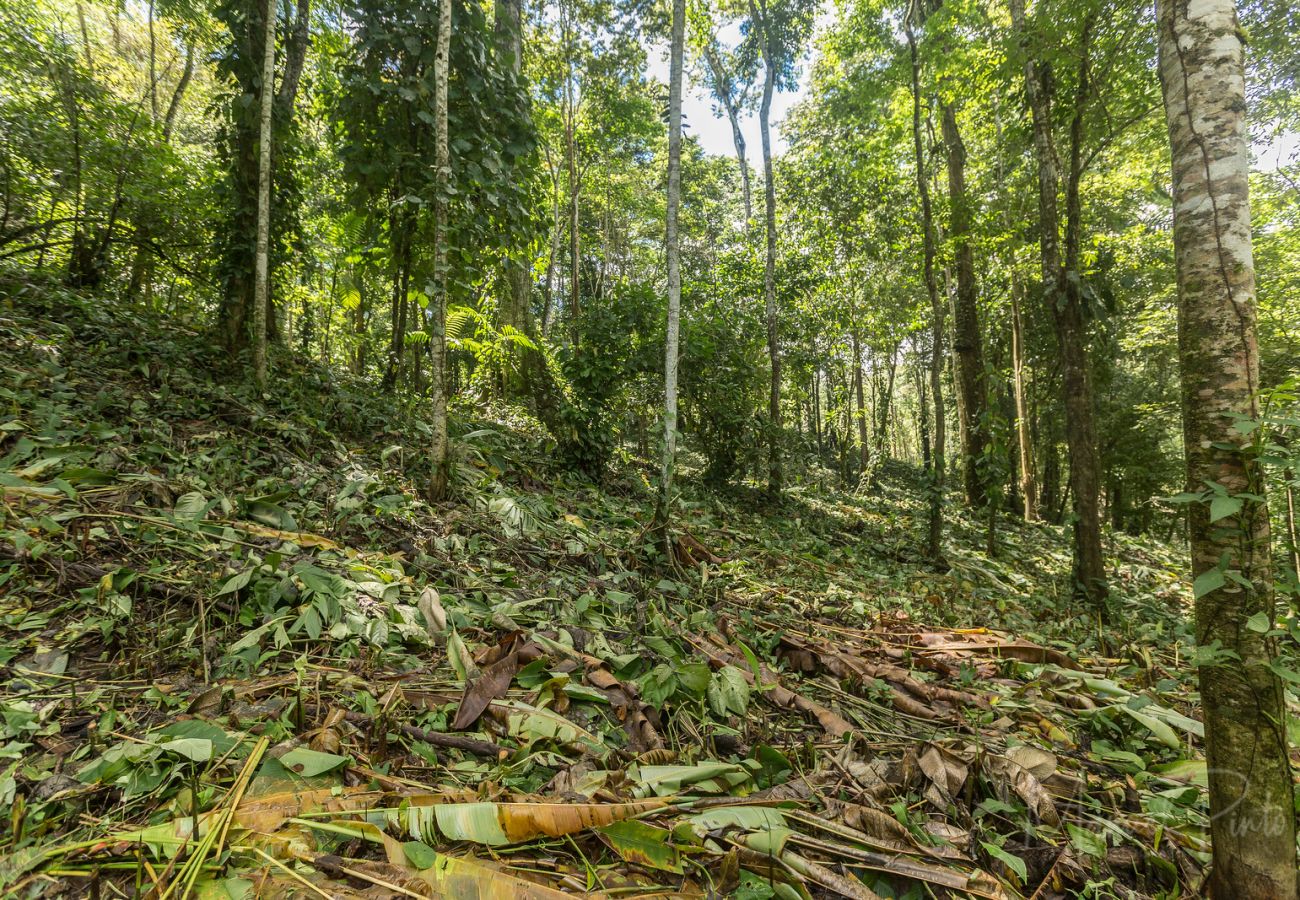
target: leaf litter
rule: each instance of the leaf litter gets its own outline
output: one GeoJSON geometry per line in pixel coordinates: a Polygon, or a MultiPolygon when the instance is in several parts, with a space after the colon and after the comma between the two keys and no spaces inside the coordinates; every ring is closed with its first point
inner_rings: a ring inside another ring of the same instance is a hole
{"type": "Polygon", "coordinates": [[[419,417],[346,382],[264,399],[220,383],[197,335],[159,325],[142,339],[108,308],[81,307],[0,320],[8,417],[0,446],[5,542],[0,548],[0,622],[4,626],[0,803],[5,806],[0,885],[7,896],[512,896],[817,896],[1056,897],[1100,885],[1120,896],[1171,896],[1198,891],[1208,857],[1201,725],[1192,715],[1178,564],[1160,544],[1116,538],[1133,630],[1100,635],[1062,589],[1069,547],[1055,528],[1008,526],[999,557],[978,555],[981,524],[957,519],[950,572],[935,573],[914,553],[923,499],[912,472],[887,468],[874,496],[796,488],[778,517],[743,494],[689,500],[676,560],[657,559],[641,537],[654,498],[636,472],[615,473],[601,491],[548,467],[523,426],[485,421],[459,444],[458,503],[432,510],[417,498],[421,473],[372,448],[422,445],[419,417]]]}

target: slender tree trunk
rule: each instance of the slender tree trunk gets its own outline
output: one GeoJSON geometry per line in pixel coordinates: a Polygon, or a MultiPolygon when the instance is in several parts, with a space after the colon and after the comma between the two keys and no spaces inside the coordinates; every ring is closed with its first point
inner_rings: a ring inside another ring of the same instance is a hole
{"type": "Polygon", "coordinates": [[[1276,662],[1276,644],[1248,621],[1262,615],[1270,624],[1275,616],[1268,513],[1254,438],[1233,426],[1259,417],[1259,371],[1248,179],[1249,173],[1242,35],[1232,0],[1158,0],[1159,66],[1172,153],[1175,256],[1177,269],[1185,451],[1189,490],[1199,492],[1207,482],[1221,486],[1238,503],[1235,511],[1213,513],[1208,503],[1189,507],[1189,533],[1195,589],[1197,645],[1230,651],[1231,659],[1217,657],[1200,663],[1199,677],[1206,732],[1213,855],[1210,883],[1213,896],[1246,900],[1297,897],[1297,873],[1292,774],[1286,736],[1287,713],[1282,683],[1271,667],[1276,662]]]}
{"type": "Polygon", "coordinates": [[[770,46],[771,36],[768,32],[768,24],[764,15],[757,18],[755,24],[762,24],[762,52],[765,68],[765,77],[760,110],[760,129],[764,171],[766,247],[764,278],[766,331],[770,364],[770,382],[768,428],[768,493],[774,497],[782,491],[783,471],[781,452],[781,371],[775,277],[776,254],[777,250],[775,184],[771,150],[770,119],[771,106],[777,74],[776,63],[770,46]]]}
{"type": "Polygon", "coordinates": [[[328,295],[328,303],[325,314],[320,360],[322,364],[328,365],[331,361],[331,349],[332,327],[337,301],[337,289],[338,271],[336,262],[331,271],[330,287],[328,295]]]}
{"type": "Polygon", "coordinates": [[[148,60],[149,96],[152,119],[156,122],[159,116],[157,84],[157,68],[156,64],[157,50],[157,45],[155,23],[155,3],[151,0],[147,5],[148,60]]]}
{"type": "Polygon", "coordinates": [[[916,384],[918,403],[918,431],[923,467],[928,475],[931,462],[931,450],[928,417],[928,403],[925,385],[925,375],[922,369],[920,356],[918,350],[916,370],[916,384]]]}
{"type": "Polygon", "coordinates": [[[384,391],[392,391],[396,386],[405,344],[407,310],[406,295],[410,264],[409,253],[408,223],[404,212],[394,211],[390,216],[390,242],[393,265],[393,277],[390,316],[390,337],[387,360],[381,386],[384,391]]]}
{"type": "Polygon", "coordinates": [[[552,219],[551,240],[546,272],[541,325],[543,336],[549,338],[554,317],[554,301],[557,265],[560,256],[562,231],[561,216],[561,197],[558,166],[553,160],[549,146],[543,146],[551,176],[552,188],[552,219]]]}
{"type": "Polygon", "coordinates": [[[570,274],[568,315],[571,331],[576,339],[577,325],[581,310],[579,200],[580,188],[577,164],[576,131],[576,101],[574,81],[572,37],[566,32],[565,48],[567,65],[565,87],[565,143],[569,198],[569,238],[570,274]]]}
{"type": "Polygon", "coordinates": [[[748,235],[750,221],[752,220],[752,197],[750,173],[746,156],[746,143],[740,123],[740,115],[733,92],[732,80],[718,56],[717,47],[711,35],[704,49],[704,58],[717,89],[715,95],[722,105],[731,128],[742,188],[742,196],[745,214],[745,231],[748,235]]]}
{"type": "Polygon", "coordinates": [[[448,406],[445,318],[448,298],[447,248],[448,214],[447,190],[450,178],[450,163],[447,108],[452,24],[452,0],[443,0],[440,4],[435,59],[435,160],[437,187],[434,215],[434,296],[430,305],[430,371],[432,411],[431,472],[429,499],[435,502],[445,498],[449,489],[450,461],[447,414],[448,406]]]}
{"type": "Polygon", "coordinates": [[[1038,519],[1033,449],[1030,430],[1030,422],[1024,372],[1024,339],[1020,303],[1022,288],[1018,274],[1013,268],[1011,285],[1012,365],[1019,467],[1019,486],[1023,501],[1023,514],[1025,522],[1034,522],[1038,519]]]}
{"type": "Polygon", "coordinates": [[[889,416],[897,370],[897,345],[891,351],[889,359],[889,367],[884,378],[884,384],[879,394],[877,422],[877,455],[883,459],[888,455],[888,434],[889,416]]]}
{"type": "Polygon", "coordinates": [[[664,443],[659,494],[655,514],[655,526],[662,530],[666,552],[671,546],[667,531],[676,454],[678,349],[681,287],[678,224],[680,193],[682,133],[682,82],[685,23],[685,0],[673,0],[669,96],[667,200],[666,223],[666,257],[668,302],[665,359],[664,443]]]}
{"type": "Polygon", "coordinates": [[[920,85],[921,65],[912,23],[909,17],[904,24],[911,62],[912,128],[916,174],[922,214],[924,265],[924,279],[931,308],[931,325],[930,390],[934,412],[934,420],[927,548],[930,559],[938,564],[942,555],[942,509],[945,471],[945,418],[942,389],[942,370],[944,354],[944,304],[939,294],[935,270],[935,239],[932,210],[923,140],[921,89],[920,85]]]}
{"type": "MultiPolygon", "coordinates": [[[[1054,320],[1062,366],[1066,437],[1070,452],[1070,486],[1074,515],[1074,578],[1076,590],[1104,617],[1108,615],[1106,578],[1101,540],[1100,476],[1096,445],[1093,397],[1085,347],[1086,337],[1078,273],[1062,263],[1058,203],[1059,167],[1052,130],[1051,99],[1046,82],[1032,54],[1026,53],[1024,65],[1027,97],[1030,106],[1039,184],[1039,227],[1043,285],[1047,288],[1047,303],[1054,320]]],[[[1077,241],[1080,230],[1077,199],[1083,106],[1088,96],[1088,61],[1090,25],[1085,25],[1079,88],[1072,131],[1071,179],[1067,189],[1067,205],[1071,226],[1066,232],[1077,241]]],[[[1010,0],[1013,24],[1023,43],[1028,46],[1023,0],[1010,0]]]]}
{"type": "Polygon", "coordinates": [[[863,369],[859,335],[855,331],[852,336],[854,359],[854,376],[858,411],[857,420],[861,473],[865,475],[870,470],[870,449],[868,437],[868,412],[865,402],[863,379],[863,369]]]}
{"type": "Polygon", "coordinates": [[[275,24],[274,5],[268,0],[264,23],[264,46],[259,135],[257,223],[253,308],[253,360],[255,381],[260,390],[265,390],[267,379],[267,356],[266,335],[269,268],[269,249],[272,137],[272,123],[275,40],[275,24]]]}
{"type": "MultiPolygon", "coordinates": [[[[536,338],[536,330],[530,306],[531,280],[531,262],[528,244],[512,246],[503,261],[502,322],[531,337],[536,338]]],[[[522,0],[496,0],[494,29],[495,49],[498,66],[509,70],[516,79],[520,76],[522,65],[522,0]]],[[[511,385],[516,389],[525,387],[522,383],[511,385]]]]}
{"type": "Polygon", "coordinates": [[[1284,473],[1285,487],[1288,555],[1289,555],[1293,578],[1300,584],[1300,528],[1298,524],[1297,507],[1294,488],[1296,477],[1293,469],[1287,468],[1284,473]]]}
{"type": "Polygon", "coordinates": [[[977,508],[984,506],[986,492],[979,462],[986,449],[986,391],[981,332],[978,319],[976,282],[971,234],[971,218],[965,183],[966,150],[959,131],[954,104],[945,104],[942,116],[942,132],[947,155],[948,183],[950,206],[950,231],[955,248],[956,288],[953,296],[954,316],[954,345],[958,393],[964,414],[961,418],[963,484],[968,505],[977,508]]]}
{"type": "Polygon", "coordinates": [[[824,452],[822,427],[821,423],[820,400],[821,387],[820,382],[820,366],[815,366],[813,370],[812,385],[812,406],[813,428],[818,454],[819,463],[824,452]]]}

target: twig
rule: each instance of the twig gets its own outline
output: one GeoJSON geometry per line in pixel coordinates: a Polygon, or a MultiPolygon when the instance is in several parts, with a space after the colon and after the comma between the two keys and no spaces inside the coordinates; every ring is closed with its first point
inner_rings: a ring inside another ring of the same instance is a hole
{"type": "MultiPolygon", "coordinates": [[[[461,736],[431,731],[407,724],[393,723],[395,727],[405,735],[435,746],[464,750],[479,756],[498,759],[508,756],[510,751],[506,748],[494,743],[461,736]]],[[[355,711],[346,711],[344,715],[345,720],[357,724],[374,725],[374,717],[355,711]]]]}

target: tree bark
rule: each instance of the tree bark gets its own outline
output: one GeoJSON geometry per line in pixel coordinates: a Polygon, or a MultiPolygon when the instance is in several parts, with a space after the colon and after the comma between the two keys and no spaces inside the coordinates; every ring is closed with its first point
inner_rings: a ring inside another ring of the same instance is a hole
{"type": "Polygon", "coordinates": [[[770,382],[768,428],[768,493],[774,497],[782,491],[783,473],[781,446],[781,371],[775,277],[776,250],[777,246],[775,214],[776,201],[770,130],[770,116],[772,100],[776,84],[777,70],[765,4],[761,13],[751,0],[751,11],[754,24],[761,28],[761,49],[765,70],[765,76],[760,111],[760,129],[764,171],[766,251],[764,273],[765,317],[770,365],[770,382]]]}
{"type": "Polygon", "coordinates": [[[1013,269],[1011,283],[1012,368],[1018,450],[1019,485],[1023,503],[1023,516],[1026,523],[1038,520],[1037,505],[1037,493],[1027,394],[1025,380],[1024,338],[1020,303],[1022,288],[1018,274],[1013,269]]]}
{"type": "Polygon", "coordinates": [[[963,484],[968,505],[977,509],[984,506],[986,491],[981,471],[981,459],[987,447],[986,420],[986,391],[981,332],[978,318],[976,281],[971,233],[971,218],[965,183],[966,150],[959,131],[954,104],[945,104],[942,116],[942,133],[947,156],[947,168],[950,208],[950,231],[955,250],[956,288],[953,298],[954,314],[954,350],[956,358],[957,385],[964,414],[961,418],[963,484]]]}
{"type": "Polygon", "coordinates": [[[665,358],[664,442],[659,494],[654,518],[657,528],[661,529],[666,551],[671,547],[667,531],[676,454],[678,357],[681,281],[678,224],[680,193],[682,135],[682,86],[685,22],[685,0],[673,0],[669,96],[667,199],[666,214],[666,256],[668,301],[665,358]]]}
{"type": "Polygon", "coordinates": [[[854,332],[852,336],[854,360],[854,377],[858,412],[857,417],[857,428],[858,432],[861,474],[865,475],[870,469],[870,447],[868,435],[868,412],[865,401],[863,379],[863,371],[860,341],[858,334],[854,332]]]}
{"type": "Polygon", "coordinates": [[[437,190],[434,208],[433,240],[434,244],[434,296],[429,306],[431,404],[432,408],[431,471],[428,496],[435,503],[445,498],[449,490],[450,460],[447,416],[448,411],[445,320],[449,279],[447,269],[448,195],[450,168],[447,107],[452,23],[452,0],[441,0],[434,63],[435,138],[434,143],[437,190]]]}
{"type": "Polygon", "coordinates": [[[265,390],[267,378],[266,324],[269,271],[269,243],[271,176],[273,91],[275,42],[275,18],[273,4],[268,0],[266,13],[263,18],[264,30],[264,48],[260,113],[258,168],[257,228],[253,304],[253,364],[255,381],[260,390],[265,390]]]}
{"type": "MultiPolygon", "coordinates": [[[[1073,572],[1076,592],[1086,599],[1104,617],[1108,616],[1106,579],[1101,541],[1100,494],[1100,469],[1097,455],[1093,397],[1085,347],[1086,333],[1076,251],[1074,270],[1062,263],[1058,195],[1060,178],[1051,115],[1051,95],[1033,55],[1027,52],[1024,64],[1027,100],[1030,108],[1039,186],[1039,226],[1042,276],[1046,302],[1053,317],[1062,364],[1066,436],[1070,458],[1069,484],[1073,507],[1073,572]]],[[[1083,104],[1087,97],[1090,24],[1085,24],[1079,91],[1071,131],[1071,178],[1067,189],[1068,235],[1076,247],[1080,231],[1078,189],[1083,104]]],[[[1010,0],[1013,26],[1026,45],[1024,0],[1010,0]]]]}
{"type": "Polygon", "coordinates": [[[740,123],[739,111],[734,94],[734,86],[730,76],[718,55],[716,44],[711,36],[704,48],[704,56],[716,89],[714,93],[723,107],[731,129],[741,181],[745,217],[744,230],[747,235],[752,216],[752,197],[750,173],[746,156],[746,143],[740,123]]]}
{"type": "Polygon", "coordinates": [[[566,63],[565,98],[565,137],[569,200],[569,239],[570,273],[568,317],[572,335],[576,340],[578,320],[581,312],[579,203],[580,185],[577,163],[576,132],[576,101],[574,81],[572,36],[566,27],[565,40],[566,63]]]}
{"type": "MultiPolygon", "coordinates": [[[[530,306],[531,280],[531,261],[527,244],[513,247],[503,260],[502,270],[503,280],[502,302],[500,321],[533,339],[537,335],[530,306]]],[[[494,40],[497,65],[507,69],[518,79],[522,68],[522,0],[495,0],[494,40]]],[[[521,378],[510,387],[521,389],[525,387],[521,378]]],[[[521,366],[530,364],[525,359],[521,366]]]]}
{"type": "Polygon", "coordinates": [[[1292,773],[1287,751],[1285,698],[1280,680],[1271,667],[1277,658],[1274,642],[1248,623],[1252,616],[1275,617],[1268,513],[1254,438],[1234,425],[1259,418],[1259,371],[1248,179],[1249,172],[1242,35],[1232,0],[1158,0],[1159,64],[1172,154],[1175,257],[1177,271],[1185,453],[1189,491],[1201,492],[1207,483],[1221,486],[1237,506],[1222,510],[1201,502],[1189,507],[1189,534],[1196,598],[1197,643],[1235,654],[1202,662],[1198,671],[1206,731],[1213,857],[1210,881],[1213,896],[1249,900],[1298,896],[1292,773]]]}
{"type": "MultiPolygon", "coordinates": [[[[233,353],[246,347],[252,337],[253,296],[256,287],[248,277],[255,265],[255,250],[251,257],[242,236],[255,229],[258,188],[258,130],[236,115],[232,140],[230,169],[233,215],[227,226],[234,238],[225,250],[227,276],[218,313],[217,332],[226,351],[233,353]]],[[[310,0],[297,0],[295,18],[285,42],[284,68],[279,89],[273,96],[279,111],[274,118],[282,132],[291,123],[296,95],[310,42],[310,0]]],[[[247,27],[234,36],[236,57],[252,56],[263,33],[255,33],[255,25],[276,27],[276,5],[271,2],[248,0],[250,9],[258,12],[246,18],[247,27]]],[[[260,69],[253,65],[237,84],[240,95],[254,95],[261,101],[260,69]]],[[[269,273],[265,320],[268,338],[276,335],[276,318],[269,273]]],[[[268,259],[269,270],[274,261],[268,259]]]]}
{"type": "Polygon", "coordinates": [[[929,370],[931,394],[934,412],[931,477],[927,539],[927,551],[931,560],[938,564],[942,557],[942,509],[945,471],[945,415],[942,390],[942,369],[944,353],[944,304],[939,294],[935,270],[935,239],[932,209],[923,141],[921,92],[920,83],[921,67],[915,33],[909,16],[904,23],[911,64],[912,130],[916,175],[922,213],[924,265],[924,279],[931,308],[931,326],[932,344],[929,370]]]}

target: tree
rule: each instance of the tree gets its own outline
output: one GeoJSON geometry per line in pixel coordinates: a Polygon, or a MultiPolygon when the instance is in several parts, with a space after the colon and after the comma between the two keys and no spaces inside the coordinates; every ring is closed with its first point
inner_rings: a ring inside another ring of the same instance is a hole
{"type": "Polygon", "coordinates": [[[751,66],[746,68],[743,54],[728,51],[721,46],[715,33],[710,11],[701,4],[696,4],[700,20],[696,28],[699,45],[698,51],[704,62],[703,80],[725,115],[730,126],[741,183],[746,234],[753,216],[752,205],[751,175],[747,157],[747,145],[741,125],[741,116],[749,104],[749,94],[755,74],[751,66]]]}
{"type": "Polygon", "coordinates": [[[956,266],[956,289],[954,297],[954,350],[956,358],[957,383],[964,415],[961,420],[963,483],[968,504],[975,508],[983,507],[986,493],[980,468],[988,444],[986,414],[986,393],[983,348],[977,304],[977,291],[970,205],[966,188],[966,150],[958,127],[955,103],[947,102],[942,110],[942,133],[947,156],[950,228],[956,266]]]}
{"type": "Polygon", "coordinates": [[[759,115],[764,172],[765,248],[764,291],[770,375],[768,414],[768,492],[775,496],[781,492],[784,477],[781,456],[781,396],[782,382],[776,287],[777,238],[776,231],[776,194],[771,145],[770,116],[774,91],[794,82],[795,64],[807,32],[811,28],[814,5],[807,0],[749,0],[751,43],[756,44],[765,72],[759,115]]]}
{"type": "Polygon", "coordinates": [[[1158,4],[1159,64],[1172,155],[1174,224],[1186,465],[1189,491],[1209,496],[1189,508],[1189,536],[1196,597],[1196,637],[1203,654],[1198,669],[1206,732],[1213,851],[1212,894],[1246,900],[1297,897],[1294,797],[1286,733],[1287,710],[1281,682],[1274,670],[1275,648],[1266,633],[1274,615],[1269,518],[1251,423],[1258,421],[1260,381],[1248,176],[1243,39],[1232,0],[1206,0],[1192,4],[1163,0],[1158,4]]]}
{"type": "Polygon", "coordinates": [[[1066,435],[1070,454],[1070,485],[1074,516],[1074,578],[1076,590],[1106,618],[1108,593],[1101,541],[1100,486],[1093,393],[1087,358],[1083,287],[1079,267],[1081,244],[1080,182],[1083,172],[1083,129],[1086,104],[1092,96],[1089,84],[1091,37],[1097,13],[1090,11],[1085,15],[1081,32],[1075,105],[1071,119],[1069,164],[1066,187],[1066,249],[1062,258],[1059,205],[1060,175],[1052,112],[1052,75],[1037,60],[1029,44],[1024,0],[1009,0],[1013,26],[1021,41],[1026,97],[1030,110],[1039,189],[1039,234],[1042,287],[1045,301],[1054,322],[1063,371],[1062,385],[1066,435]]]}
{"type": "Polygon", "coordinates": [[[945,415],[942,380],[944,333],[944,307],[938,291],[935,264],[936,249],[928,169],[923,141],[921,82],[921,65],[911,10],[904,17],[904,28],[909,51],[911,79],[912,131],[915,172],[922,213],[921,221],[923,237],[923,269],[926,292],[930,302],[931,350],[929,370],[930,392],[934,413],[927,542],[927,553],[937,563],[942,558],[942,509],[945,474],[945,415]]]}
{"type": "Polygon", "coordinates": [[[434,206],[433,240],[434,250],[433,294],[429,315],[432,427],[430,450],[431,475],[428,493],[430,500],[437,501],[445,497],[449,488],[450,460],[447,413],[448,407],[446,368],[446,321],[448,278],[447,266],[448,218],[448,192],[450,184],[450,160],[447,111],[452,23],[452,0],[441,0],[434,63],[434,103],[435,107],[434,160],[437,184],[434,206]]]}
{"type": "Polygon", "coordinates": [[[681,288],[680,253],[678,227],[681,187],[682,117],[682,89],[685,23],[685,0],[673,0],[668,121],[668,162],[665,243],[667,278],[667,325],[665,345],[665,364],[664,439],[659,493],[655,515],[656,530],[663,532],[666,540],[676,453],[678,402],[678,350],[681,288]]]}
{"type": "Polygon", "coordinates": [[[269,238],[271,203],[271,162],[273,145],[272,122],[275,46],[275,18],[267,13],[264,17],[264,49],[260,111],[257,212],[257,228],[253,306],[253,346],[254,376],[259,389],[265,390],[267,378],[267,352],[266,329],[269,265],[269,238]]]}
{"type": "MultiPolygon", "coordinates": [[[[263,87],[272,91],[273,79],[264,79],[259,59],[268,19],[274,30],[277,5],[269,0],[221,0],[214,12],[229,30],[229,43],[218,58],[218,72],[230,83],[234,93],[226,107],[220,145],[226,158],[226,219],[218,233],[219,268],[223,283],[217,323],[219,337],[227,350],[233,353],[247,347],[252,336],[252,327],[256,241],[249,238],[256,233],[260,176],[257,152],[263,87]],[[248,97],[257,98],[256,106],[247,102],[248,97]]],[[[297,191],[289,149],[293,146],[294,106],[310,40],[310,0],[296,0],[295,16],[285,23],[283,69],[278,90],[272,93],[277,112],[272,119],[279,135],[271,142],[279,149],[271,171],[274,219],[270,224],[265,327],[269,335],[276,333],[274,294],[277,246],[296,226],[297,191]]]]}

